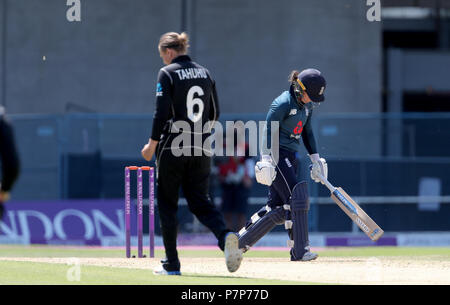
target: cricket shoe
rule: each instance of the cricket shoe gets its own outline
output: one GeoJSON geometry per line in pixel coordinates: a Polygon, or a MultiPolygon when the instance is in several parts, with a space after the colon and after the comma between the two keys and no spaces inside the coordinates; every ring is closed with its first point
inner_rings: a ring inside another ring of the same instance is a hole
{"type": "Polygon", "coordinates": [[[310,261],[314,260],[318,258],[318,254],[316,253],[314,253],[309,251],[305,253],[301,259],[301,261],[310,261]]]}
{"type": "Polygon", "coordinates": [[[319,255],[316,253],[310,252],[310,248],[308,247],[306,247],[305,250],[307,250],[300,259],[296,259],[292,253],[293,251],[293,249],[291,249],[291,261],[311,261],[317,259],[319,255]]]}
{"type": "Polygon", "coordinates": [[[168,263],[170,262],[166,259],[162,260],[161,261],[161,265],[154,269],[153,274],[158,275],[181,275],[180,269],[180,265],[179,261],[178,261],[174,263],[168,263]]]}
{"type": "Polygon", "coordinates": [[[238,235],[232,232],[228,232],[225,238],[225,242],[224,251],[227,268],[229,272],[234,272],[238,270],[242,261],[243,257],[243,253],[242,249],[239,249],[239,242],[238,235]]]}

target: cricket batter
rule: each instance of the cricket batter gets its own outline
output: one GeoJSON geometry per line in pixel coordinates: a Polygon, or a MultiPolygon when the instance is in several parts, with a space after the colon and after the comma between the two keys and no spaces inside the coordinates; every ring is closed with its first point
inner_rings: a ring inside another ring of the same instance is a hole
{"type": "MultiPolygon", "coordinates": [[[[162,234],[167,259],[162,260],[162,266],[154,273],[165,275],[180,275],[180,263],[177,251],[177,212],[179,192],[181,186],[191,212],[198,218],[200,222],[210,229],[218,239],[218,245],[225,254],[226,264],[229,271],[234,272],[239,268],[242,258],[242,252],[238,247],[238,235],[227,229],[222,215],[211,201],[208,194],[211,165],[211,157],[201,153],[204,148],[195,146],[194,138],[199,132],[195,131],[194,124],[204,124],[209,121],[216,121],[219,116],[219,106],[215,83],[207,69],[191,60],[187,54],[188,44],[188,37],[186,33],[169,32],[161,36],[158,47],[162,59],[165,65],[159,72],[156,91],[156,110],[154,115],[152,131],[149,141],[142,150],[142,155],[147,161],[151,160],[156,151],[158,209],[162,234]],[[176,138],[184,133],[191,137],[193,146],[186,147],[191,155],[174,156],[172,148],[180,148],[176,138]],[[189,125],[189,130],[177,126],[181,122],[189,125]],[[200,150],[200,156],[196,155],[200,150]]],[[[210,135],[210,130],[201,128],[200,135],[204,141],[210,135]]]]}
{"type": "Polygon", "coordinates": [[[320,71],[313,69],[306,69],[301,72],[293,71],[289,78],[290,88],[273,101],[266,118],[267,131],[263,136],[263,147],[261,159],[255,166],[255,173],[257,181],[262,184],[270,186],[267,205],[254,214],[243,229],[239,233],[239,247],[245,252],[267,233],[273,229],[275,225],[284,224],[289,236],[289,241],[291,261],[309,261],[317,258],[318,254],[310,252],[308,234],[308,226],[307,219],[309,207],[309,200],[306,181],[297,182],[298,161],[295,157],[301,146],[300,140],[301,138],[312,162],[311,178],[316,182],[321,181],[313,174],[317,171],[327,178],[327,165],[325,159],[319,157],[311,123],[311,119],[313,112],[313,102],[319,103],[324,101],[324,93],[326,82],[320,71]],[[275,151],[275,147],[271,148],[271,132],[279,135],[279,151],[275,151]],[[279,121],[279,130],[271,131],[271,121],[279,121]]]}
{"type": "Polygon", "coordinates": [[[14,139],[13,129],[9,121],[5,117],[4,112],[4,108],[0,105],[0,153],[2,169],[2,177],[0,191],[0,220],[2,219],[4,212],[4,203],[9,200],[10,196],[10,191],[14,184],[17,179],[19,172],[19,159],[14,139]]]}

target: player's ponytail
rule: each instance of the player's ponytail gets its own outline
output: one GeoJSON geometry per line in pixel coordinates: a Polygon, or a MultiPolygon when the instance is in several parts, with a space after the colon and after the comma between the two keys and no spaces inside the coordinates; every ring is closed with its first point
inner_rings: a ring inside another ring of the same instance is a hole
{"type": "Polygon", "coordinates": [[[288,79],[289,83],[293,83],[292,82],[298,79],[298,74],[299,76],[300,72],[296,70],[293,70],[290,74],[288,79]]]}
{"type": "Polygon", "coordinates": [[[180,34],[175,32],[169,32],[164,34],[163,34],[160,39],[158,47],[161,50],[165,50],[169,48],[174,50],[181,54],[185,54],[186,53],[189,46],[189,39],[188,34],[184,32],[180,34]]]}
{"type": "Polygon", "coordinates": [[[290,73],[289,77],[290,89],[294,95],[297,101],[300,105],[304,105],[303,101],[304,87],[302,88],[301,82],[298,81],[298,77],[300,73],[299,71],[295,70],[294,70],[290,73]]]}
{"type": "Polygon", "coordinates": [[[179,42],[182,47],[183,45],[184,51],[188,51],[187,50],[189,46],[189,38],[186,32],[182,32],[179,36],[178,39],[179,37],[179,42]]]}

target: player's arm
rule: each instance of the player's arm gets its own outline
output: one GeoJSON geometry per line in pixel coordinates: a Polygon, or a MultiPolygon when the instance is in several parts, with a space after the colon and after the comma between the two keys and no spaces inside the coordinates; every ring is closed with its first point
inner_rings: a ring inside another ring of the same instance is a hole
{"type": "Polygon", "coordinates": [[[308,153],[312,163],[311,170],[311,178],[316,182],[321,182],[321,180],[316,177],[315,173],[318,172],[324,177],[327,178],[328,174],[328,170],[326,160],[320,157],[317,149],[317,145],[313,130],[311,120],[312,122],[312,111],[305,125],[303,130],[302,135],[303,142],[308,153]]]}
{"type": "Polygon", "coordinates": [[[305,147],[307,151],[310,156],[316,154],[318,154],[317,145],[313,130],[311,120],[312,122],[312,111],[311,109],[311,113],[307,120],[307,121],[303,129],[302,135],[302,139],[305,147]]]}
{"type": "Polygon", "coordinates": [[[161,69],[159,72],[158,77],[156,93],[156,107],[153,119],[153,123],[151,135],[148,142],[144,147],[141,152],[144,159],[150,161],[155,153],[157,145],[158,144],[165,125],[170,117],[171,113],[172,101],[172,96],[171,92],[172,88],[171,80],[164,70],[161,69]]]}
{"type": "Polygon", "coordinates": [[[266,126],[263,132],[261,155],[261,160],[255,164],[255,175],[257,182],[266,185],[270,186],[275,178],[276,174],[275,168],[276,162],[273,157],[274,153],[272,153],[272,139],[271,135],[279,133],[279,126],[284,119],[287,112],[286,103],[277,103],[277,101],[274,101],[271,106],[266,117],[266,126]],[[279,123],[272,126],[272,122],[277,122],[279,123]]]}
{"type": "Polygon", "coordinates": [[[216,89],[216,85],[214,80],[212,80],[212,89],[211,98],[210,103],[211,101],[211,107],[212,111],[210,111],[209,118],[210,121],[217,121],[219,118],[220,114],[220,110],[219,106],[217,90],[216,89]]]}
{"type": "Polygon", "coordinates": [[[289,110],[288,103],[279,103],[275,100],[271,105],[266,117],[266,125],[264,129],[262,141],[262,148],[261,153],[263,156],[268,155],[272,155],[272,134],[279,134],[279,128],[286,115],[289,110]],[[272,126],[272,122],[277,122],[279,123],[272,126]]]}

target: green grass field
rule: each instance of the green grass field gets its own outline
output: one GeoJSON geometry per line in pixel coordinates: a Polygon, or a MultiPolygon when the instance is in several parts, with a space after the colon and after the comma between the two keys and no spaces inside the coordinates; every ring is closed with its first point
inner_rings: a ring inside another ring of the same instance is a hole
{"type": "MultiPolygon", "coordinates": [[[[253,285],[264,284],[274,285],[281,284],[315,284],[306,282],[259,279],[243,277],[185,273],[181,276],[171,277],[153,275],[151,269],[131,268],[123,268],[111,266],[102,266],[82,265],[80,281],[68,281],[67,274],[70,266],[63,263],[49,263],[25,261],[14,261],[14,258],[103,258],[123,258],[125,252],[121,249],[35,246],[0,246],[0,284],[133,284],[168,284],[181,285],[185,284],[202,285],[212,285],[223,284],[244,285],[249,284],[253,285]]],[[[366,248],[332,248],[319,251],[321,258],[343,258],[386,257],[399,260],[406,259],[433,261],[431,260],[450,261],[450,248],[408,248],[386,247],[370,247],[366,248]]],[[[223,258],[222,252],[214,250],[179,250],[180,258],[223,258]]],[[[288,251],[250,251],[245,254],[245,258],[284,258],[289,261],[288,251]]],[[[156,258],[162,258],[164,253],[160,250],[156,250],[156,258]]]]}
{"type": "Polygon", "coordinates": [[[0,280],[0,285],[9,284],[16,284],[25,285],[29,284],[38,285],[66,284],[71,285],[88,285],[92,284],[111,285],[117,284],[144,285],[230,285],[289,284],[287,285],[302,284],[297,282],[283,281],[279,281],[275,282],[263,279],[237,278],[218,276],[197,275],[188,273],[181,276],[157,276],[153,275],[151,270],[132,269],[90,266],[83,266],[80,281],[69,281],[66,277],[68,266],[61,264],[20,262],[0,262],[0,272],[3,276],[0,280]]]}

